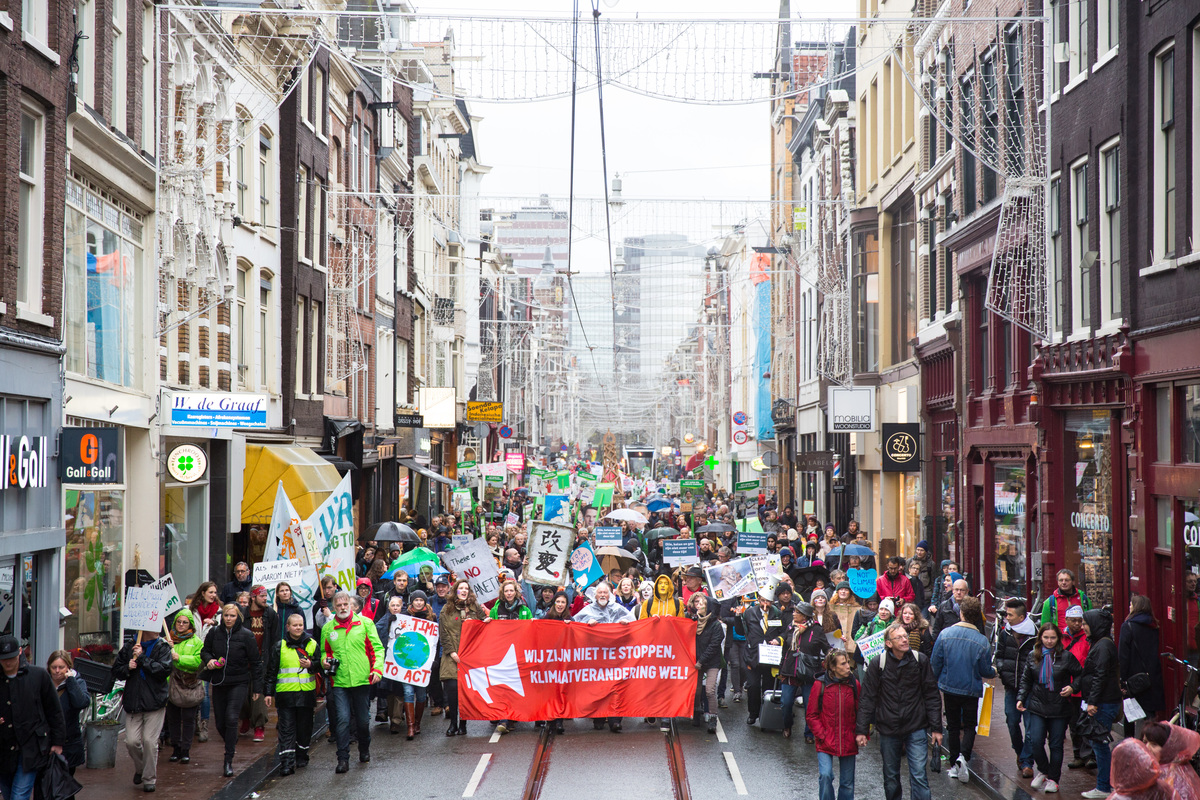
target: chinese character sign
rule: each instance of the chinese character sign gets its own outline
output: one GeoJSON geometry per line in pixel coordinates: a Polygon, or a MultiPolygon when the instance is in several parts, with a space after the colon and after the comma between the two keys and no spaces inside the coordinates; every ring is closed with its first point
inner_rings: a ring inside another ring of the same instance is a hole
{"type": "Polygon", "coordinates": [[[567,579],[566,573],[568,560],[574,543],[574,532],[572,526],[539,521],[534,521],[528,544],[528,563],[524,572],[524,579],[533,584],[564,585],[567,579]]]}

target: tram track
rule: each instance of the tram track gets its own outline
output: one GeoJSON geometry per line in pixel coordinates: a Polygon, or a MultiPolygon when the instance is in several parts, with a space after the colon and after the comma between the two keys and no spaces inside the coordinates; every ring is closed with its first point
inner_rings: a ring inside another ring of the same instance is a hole
{"type": "MultiPolygon", "coordinates": [[[[556,736],[553,732],[553,724],[547,724],[541,731],[535,748],[527,775],[521,800],[538,800],[545,785],[556,736]]],[[[673,797],[677,800],[692,800],[692,793],[688,780],[683,751],[676,729],[676,721],[672,719],[665,736],[666,757],[673,797]]]]}

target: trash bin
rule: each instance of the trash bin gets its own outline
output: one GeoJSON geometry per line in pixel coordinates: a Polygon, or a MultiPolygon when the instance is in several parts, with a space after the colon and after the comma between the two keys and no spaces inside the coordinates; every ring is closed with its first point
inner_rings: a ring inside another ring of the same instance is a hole
{"type": "Polygon", "coordinates": [[[120,725],[119,720],[101,720],[86,723],[85,730],[86,768],[93,769],[115,768],[120,725]]]}

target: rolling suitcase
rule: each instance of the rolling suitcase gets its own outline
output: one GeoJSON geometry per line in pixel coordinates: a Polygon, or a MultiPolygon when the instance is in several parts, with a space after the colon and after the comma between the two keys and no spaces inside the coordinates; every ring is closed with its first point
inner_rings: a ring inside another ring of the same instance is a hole
{"type": "Polygon", "coordinates": [[[768,732],[781,732],[783,728],[783,709],[780,689],[777,682],[772,689],[764,690],[759,722],[760,730],[768,732]]]}

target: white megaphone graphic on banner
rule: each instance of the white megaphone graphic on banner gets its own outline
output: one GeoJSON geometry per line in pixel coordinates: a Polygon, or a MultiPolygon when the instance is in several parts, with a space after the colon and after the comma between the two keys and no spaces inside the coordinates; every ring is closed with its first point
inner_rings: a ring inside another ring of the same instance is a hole
{"type": "Polygon", "coordinates": [[[498,664],[488,667],[475,667],[466,672],[466,685],[480,695],[486,703],[492,703],[488,689],[493,686],[507,686],[523,697],[525,696],[523,685],[521,680],[515,652],[515,645],[510,645],[508,651],[498,664]]]}

